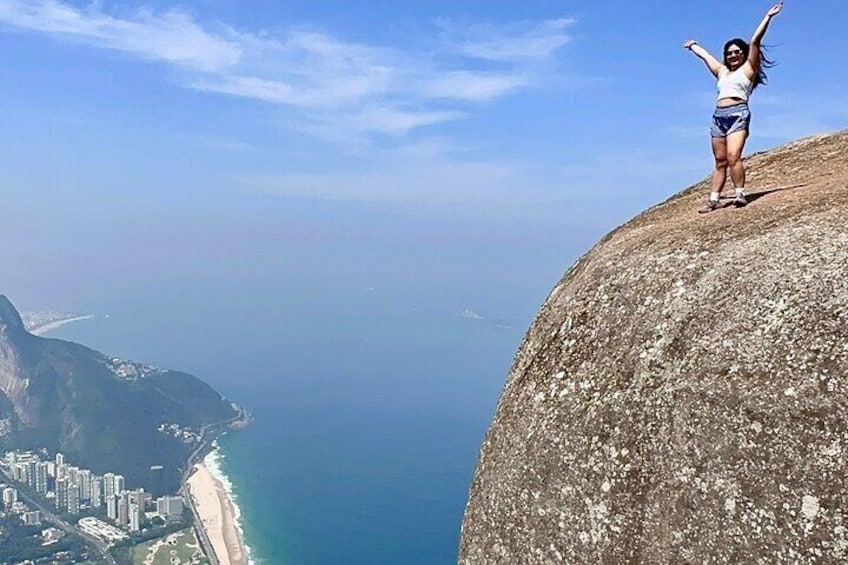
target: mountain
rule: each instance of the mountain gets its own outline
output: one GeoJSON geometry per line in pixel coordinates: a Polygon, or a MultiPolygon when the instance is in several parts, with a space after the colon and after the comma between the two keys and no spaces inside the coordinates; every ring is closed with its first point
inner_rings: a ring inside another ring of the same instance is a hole
{"type": "Polygon", "coordinates": [[[703,216],[695,213],[709,191],[707,178],[610,233],[569,269],[547,298],[518,351],[481,450],[463,521],[460,564],[602,563],[831,563],[848,561],[848,533],[845,510],[848,502],[848,165],[848,131],[805,139],[747,158],[751,202],[746,208],[725,208],[703,216]]]}
{"type": "Polygon", "coordinates": [[[27,332],[18,312],[5,296],[0,295],[0,432],[0,448],[48,449],[50,453],[62,452],[69,462],[99,474],[110,472],[124,474],[129,488],[148,486],[151,465],[163,465],[165,469],[164,485],[171,491],[177,490],[186,459],[199,443],[190,437],[208,425],[236,419],[240,414],[238,408],[196,377],[182,372],[165,370],[112,358],[74,343],[35,336],[27,332]]]}

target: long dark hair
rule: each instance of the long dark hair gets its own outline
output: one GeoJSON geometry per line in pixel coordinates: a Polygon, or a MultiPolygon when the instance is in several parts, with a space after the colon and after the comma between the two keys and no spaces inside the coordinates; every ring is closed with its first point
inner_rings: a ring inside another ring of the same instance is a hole
{"type": "MultiPolygon", "coordinates": [[[[758,72],[753,81],[753,89],[762,84],[767,84],[768,77],[765,69],[773,67],[776,63],[767,57],[765,47],[761,46],[760,64],[758,72]]],[[[723,54],[723,62],[725,67],[729,68],[727,57],[727,51],[732,46],[738,47],[743,53],[743,63],[748,60],[750,50],[750,46],[747,42],[740,38],[735,38],[730,40],[724,45],[723,54]]]]}

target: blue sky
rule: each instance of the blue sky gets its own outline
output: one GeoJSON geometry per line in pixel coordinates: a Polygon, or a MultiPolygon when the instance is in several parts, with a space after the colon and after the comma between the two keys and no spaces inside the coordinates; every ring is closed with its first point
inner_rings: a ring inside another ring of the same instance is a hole
{"type": "MultiPolygon", "coordinates": [[[[458,286],[497,276],[508,264],[524,270],[538,301],[568,264],[605,231],[707,174],[711,165],[707,129],[715,85],[702,64],[680,46],[692,36],[716,54],[730,36],[748,37],[770,4],[750,1],[727,4],[692,1],[635,4],[616,0],[588,2],[302,1],[93,2],[0,0],[0,44],[4,62],[0,84],[0,185],[6,205],[0,215],[0,258],[22,266],[3,273],[3,290],[32,304],[84,306],[105,289],[129,289],[167,277],[186,282],[232,273],[233,265],[259,279],[298,275],[311,281],[348,275],[365,284],[393,263],[427,265],[434,280],[449,272],[458,286]],[[278,260],[282,248],[290,262],[278,260]]],[[[841,28],[848,19],[848,5],[838,0],[789,1],[766,37],[778,62],[768,86],[754,93],[751,151],[772,147],[796,137],[844,128],[848,122],[848,40],[841,28]]]]}

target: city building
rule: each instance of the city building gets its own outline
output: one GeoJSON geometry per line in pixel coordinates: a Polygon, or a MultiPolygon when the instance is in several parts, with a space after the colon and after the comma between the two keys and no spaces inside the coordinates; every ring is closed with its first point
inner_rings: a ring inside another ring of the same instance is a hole
{"type": "Polygon", "coordinates": [[[183,515],[184,503],[182,497],[176,496],[165,496],[156,500],[156,513],[167,520],[179,519],[183,515]]]}
{"type": "Polygon", "coordinates": [[[105,473],[103,476],[103,493],[106,498],[114,496],[117,492],[115,490],[115,480],[114,482],[115,475],[112,473],[105,473]]]}
{"type": "Polygon", "coordinates": [[[42,545],[49,545],[55,543],[59,541],[66,536],[66,532],[58,528],[50,527],[42,530],[42,545]]]}
{"type": "Polygon", "coordinates": [[[118,517],[118,497],[114,495],[106,496],[107,517],[113,521],[117,521],[118,517]]]}
{"type": "Polygon", "coordinates": [[[34,459],[27,462],[27,479],[26,481],[29,486],[34,489],[36,488],[37,476],[37,465],[38,461],[34,459]]]}
{"type": "Polygon", "coordinates": [[[28,462],[23,462],[19,461],[15,467],[14,476],[15,480],[24,483],[28,483],[28,462]]]}
{"type": "Polygon", "coordinates": [[[117,504],[117,516],[116,523],[121,527],[126,527],[129,521],[129,507],[127,499],[123,496],[119,496],[117,504]]]}
{"type": "Polygon", "coordinates": [[[43,495],[48,492],[48,466],[46,462],[39,462],[36,466],[36,474],[35,489],[38,493],[43,495]]]}
{"type": "Polygon", "coordinates": [[[122,493],[126,490],[125,483],[125,479],[122,475],[116,474],[114,477],[114,485],[115,493],[118,494],[122,493]]]}
{"type": "Polygon", "coordinates": [[[128,537],[124,532],[112,526],[93,517],[86,517],[79,520],[78,525],[83,532],[96,537],[110,544],[120,541],[128,537]]]}
{"type": "Polygon", "coordinates": [[[18,493],[16,489],[11,487],[4,488],[2,494],[3,498],[3,502],[5,506],[9,506],[17,502],[18,498],[18,493]]]}
{"type": "Polygon", "coordinates": [[[79,484],[79,491],[81,500],[90,501],[91,497],[91,479],[92,475],[90,470],[86,469],[81,469],[78,474],[79,484]]]}
{"type": "Polygon", "coordinates": [[[137,504],[133,501],[129,506],[129,527],[130,531],[136,532],[140,531],[143,518],[143,508],[139,508],[137,504]]]}
{"type": "Polygon", "coordinates": [[[65,476],[69,479],[69,483],[71,483],[79,485],[79,468],[75,466],[71,465],[66,465],[66,472],[65,476]]]}
{"type": "Polygon", "coordinates": [[[80,490],[79,486],[74,483],[70,483],[68,486],[67,503],[67,511],[71,514],[78,514],[80,510],[80,490]]]}
{"type": "Polygon", "coordinates": [[[55,503],[56,507],[60,512],[67,510],[68,504],[68,498],[69,482],[66,477],[61,477],[56,480],[55,487],[55,503]]]}
{"type": "Polygon", "coordinates": [[[21,517],[24,524],[29,525],[41,525],[41,512],[37,510],[35,511],[25,512],[21,517]]]}
{"type": "MultiPolygon", "coordinates": [[[[96,511],[106,505],[106,515],[122,528],[140,531],[145,524],[146,514],[153,497],[143,489],[127,490],[125,478],[121,474],[107,473],[100,477],[88,469],[78,467],[68,462],[63,454],[57,453],[55,459],[42,461],[40,457],[48,457],[47,451],[43,449],[35,453],[15,451],[5,453],[0,463],[5,463],[13,480],[31,486],[61,513],[78,514],[90,508],[96,511]]],[[[32,514],[25,503],[18,501],[18,489],[0,483],[0,491],[6,510],[19,515],[27,523],[41,520],[41,514],[32,514]]],[[[164,517],[179,518],[183,511],[183,500],[179,497],[166,497],[166,500],[157,501],[157,511],[164,517]]],[[[161,465],[150,466],[150,485],[161,492],[163,483],[164,469],[161,465]]]]}
{"type": "Polygon", "coordinates": [[[96,476],[92,476],[91,481],[91,487],[90,506],[96,509],[101,507],[103,501],[102,486],[102,479],[96,476]]]}

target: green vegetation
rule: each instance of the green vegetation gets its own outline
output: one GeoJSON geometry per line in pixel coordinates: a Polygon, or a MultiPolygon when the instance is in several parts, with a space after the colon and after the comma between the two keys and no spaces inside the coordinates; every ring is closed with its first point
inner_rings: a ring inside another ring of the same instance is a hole
{"type": "Polygon", "coordinates": [[[119,545],[133,546],[152,540],[158,539],[170,534],[180,531],[186,528],[189,524],[183,522],[178,523],[173,523],[160,528],[154,528],[142,533],[130,533],[128,540],[119,545]]]}
{"type": "Polygon", "coordinates": [[[192,528],[187,528],[158,539],[138,546],[133,547],[132,565],[171,565],[175,563],[172,559],[178,558],[180,564],[191,565],[207,565],[210,561],[202,556],[197,539],[192,528]]]}
{"type": "Polygon", "coordinates": [[[192,522],[190,513],[186,512],[183,516],[183,520],[178,522],[170,523],[160,527],[154,527],[149,524],[147,529],[143,532],[133,533],[125,540],[112,546],[110,552],[119,565],[132,565],[135,561],[134,556],[138,548],[144,545],[149,545],[168,536],[182,531],[191,530],[192,522]]]}
{"type": "Polygon", "coordinates": [[[0,519],[0,563],[13,563],[29,560],[39,563],[64,564],[79,563],[85,560],[98,558],[80,537],[73,535],[66,535],[58,541],[43,547],[42,531],[48,526],[25,526],[17,515],[6,515],[0,519]]]}

